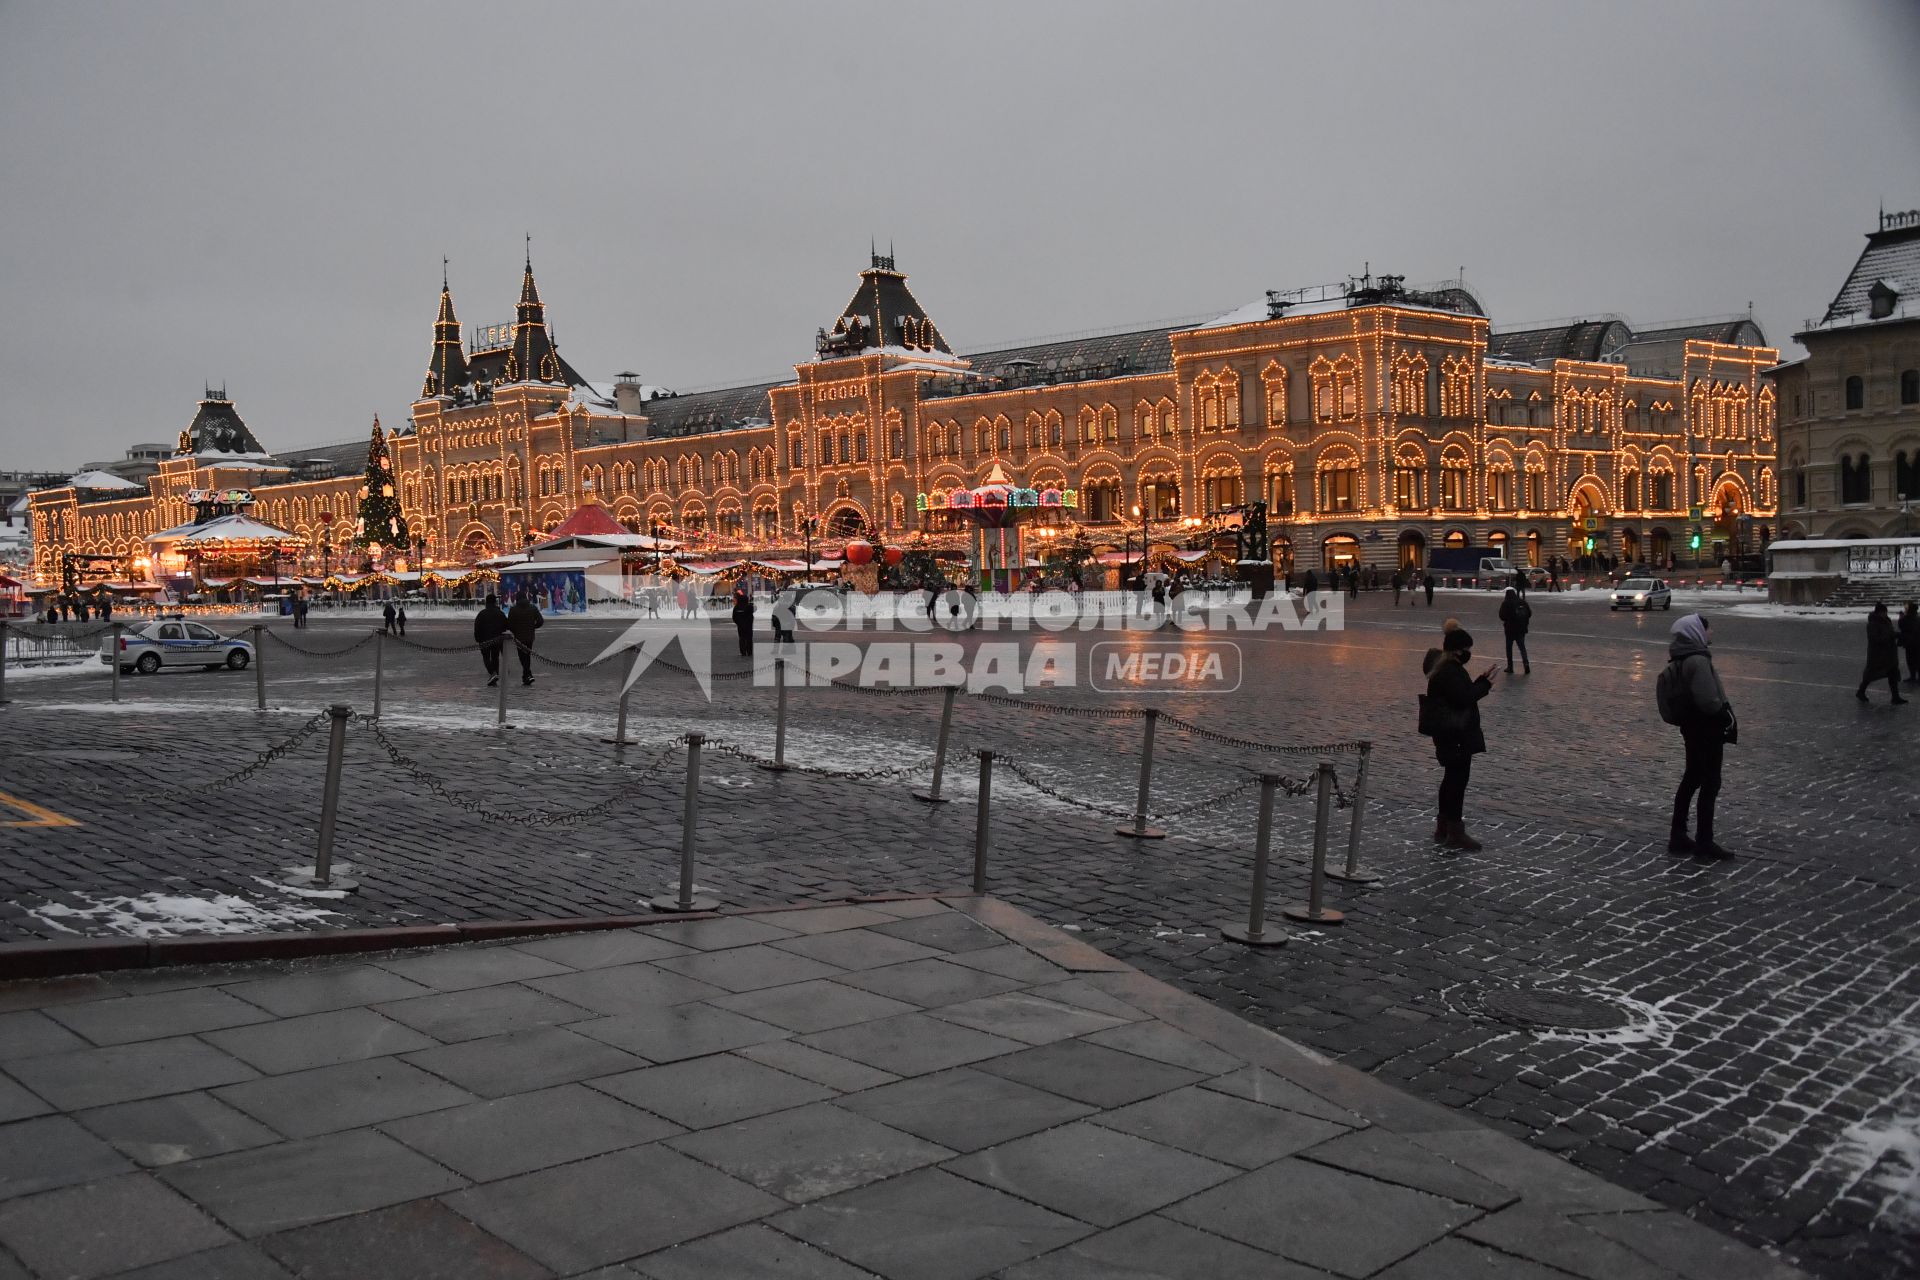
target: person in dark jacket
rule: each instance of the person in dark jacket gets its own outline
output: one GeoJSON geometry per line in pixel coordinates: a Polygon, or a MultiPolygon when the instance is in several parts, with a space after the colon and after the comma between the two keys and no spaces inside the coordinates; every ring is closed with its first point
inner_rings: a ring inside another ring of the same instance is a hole
{"type": "Polygon", "coordinates": [[[1856,698],[1863,702],[1868,701],[1867,686],[1884,678],[1888,683],[1893,705],[1905,704],[1906,699],[1900,694],[1896,630],[1884,600],[1875,604],[1867,620],[1867,656],[1856,698]]]}
{"type": "Polygon", "coordinates": [[[1670,853],[1693,853],[1701,857],[1724,859],[1734,856],[1714,840],[1715,805],[1721,785],[1724,748],[1734,715],[1711,659],[1707,619],[1696,613],[1677,619],[1671,629],[1669,664],[1678,664],[1678,695],[1682,705],[1674,708],[1685,746],[1685,766],[1673,805],[1669,845],[1670,853]],[[1692,837],[1688,833],[1688,816],[1697,793],[1697,822],[1692,837]]]}
{"type": "Polygon", "coordinates": [[[1464,798],[1469,783],[1472,757],[1487,750],[1477,703],[1490,693],[1494,668],[1491,664],[1478,678],[1468,676],[1466,665],[1472,658],[1472,636],[1456,626],[1446,631],[1441,648],[1428,651],[1422,667],[1428,678],[1428,699],[1454,723],[1433,736],[1436,758],[1444,770],[1438,794],[1438,814],[1433,840],[1449,847],[1469,851],[1481,850],[1482,844],[1469,835],[1464,826],[1464,798]]]}
{"type": "Polygon", "coordinates": [[[1421,584],[1424,594],[1426,606],[1430,608],[1433,604],[1435,589],[1435,581],[1431,570],[1424,568],[1421,572],[1421,584]]]}
{"type": "Polygon", "coordinates": [[[481,646],[480,652],[489,678],[487,683],[490,687],[498,684],[501,666],[502,638],[508,630],[507,614],[500,609],[496,595],[489,593],[474,621],[473,632],[475,642],[481,646]]]}
{"type": "Polygon", "coordinates": [[[1303,593],[1310,595],[1319,590],[1318,578],[1315,572],[1309,568],[1304,574],[1303,593]]]}
{"type": "Polygon", "coordinates": [[[1905,652],[1908,669],[1908,684],[1920,684],[1920,604],[1909,600],[1898,621],[1897,632],[1900,643],[1905,652]]]}
{"type": "Polygon", "coordinates": [[[393,601],[389,600],[383,606],[383,630],[385,634],[395,634],[396,610],[393,601]]]}
{"type": "Polygon", "coordinates": [[[1524,674],[1530,674],[1530,659],[1526,644],[1526,637],[1530,624],[1531,608],[1525,598],[1514,587],[1508,587],[1498,613],[1503,629],[1505,643],[1506,673],[1513,674],[1513,657],[1517,645],[1522,662],[1524,674]]]}
{"type": "Polygon", "coordinates": [[[1403,570],[1396,570],[1392,576],[1391,583],[1394,599],[1394,606],[1399,608],[1402,593],[1406,584],[1405,574],[1403,570]]]}
{"type": "Polygon", "coordinates": [[[513,636],[522,668],[524,686],[534,682],[531,665],[536,631],[544,624],[544,619],[539,609],[524,591],[517,595],[515,603],[506,616],[506,628],[513,636]]]}
{"type": "Polygon", "coordinates": [[[735,589],[732,598],[731,618],[736,628],[740,656],[752,657],[754,644],[752,630],[756,607],[748,591],[743,586],[735,589]]]}
{"type": "Polygon", "coordinates": [[[395,619],[398,635],[405,636],[406,632],[407,618],[404,603],[400,603],[395,612],[395,619]]]}

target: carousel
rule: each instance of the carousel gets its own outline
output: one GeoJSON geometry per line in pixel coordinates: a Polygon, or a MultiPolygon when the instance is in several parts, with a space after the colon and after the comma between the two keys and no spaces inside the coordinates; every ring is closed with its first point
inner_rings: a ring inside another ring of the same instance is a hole
{"type": "Polygon", "coordinates": [[[306,543],[300,536],[242,514],[232,512],[156,533],[146,538],[158,580],[189,581],[192,589],[227,589],[240,582],[253,587],[290,589],[302,585],[299,578],[282,576],[282,570],[294,568],[305,553],[306,543]]]}
{"type": "Polygon", "coordinates": [[[1078,490],[1067,488],[1036,489],[1017,485],[997,462],[978,487],[921,493],[916,500],[916,508],[927,516],[945,516],[968,530],[968,548],[973,580],[983,589],[1009,592],[1018,588],[1023,570],[1038,562],[1029,560],[1023,547],[1022,526],[1038,519],[1070,518],[1078,509],[1078,490]]]}

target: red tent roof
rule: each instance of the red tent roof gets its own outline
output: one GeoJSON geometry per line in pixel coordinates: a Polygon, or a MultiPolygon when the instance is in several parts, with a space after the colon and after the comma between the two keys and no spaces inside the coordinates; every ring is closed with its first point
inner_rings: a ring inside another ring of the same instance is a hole
{"type": "Polygon", "coordinates": [[[547,539],[581,535],[618,535],[630,532],[615,520],[604,505],[591,495],[587,495],[575,510],[560,526],[546,534],[547,539]]]}

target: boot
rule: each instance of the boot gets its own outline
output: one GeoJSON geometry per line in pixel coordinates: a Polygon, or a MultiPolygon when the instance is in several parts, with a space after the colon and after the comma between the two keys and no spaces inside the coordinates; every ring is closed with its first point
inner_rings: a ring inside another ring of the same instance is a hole
{"type": "Polygon", "coordinates": [[[1690,838],[1684,825],[1676,825],[1671,829],[1667,852],[1674,854],[1694,853],[1696,849],[1695,842],[1690,838]]]}
{"type": "Polygon", "coordinates": [[[1480,851],[1483,847],[1482,843],[1470,836],[1465,829],[1463,820],[1455,819],[1450,822],[1447,846],[1465,851],[1480,851]]]}
{"type": "Polygon", "coordinates": [[[1436,826],[1431,838],[1436,843],[1444,843],[1449,839],[1450,825],[1447,819],[1441,817],[1436,820],[1436,826]]]}
{"type": "Polygon", "coordinates": [[[1733,859],[1736,855],[1711,840],[1697,842],[1694,850],[1695,856],[1702,859],[1716,861],[1733,859]]]}

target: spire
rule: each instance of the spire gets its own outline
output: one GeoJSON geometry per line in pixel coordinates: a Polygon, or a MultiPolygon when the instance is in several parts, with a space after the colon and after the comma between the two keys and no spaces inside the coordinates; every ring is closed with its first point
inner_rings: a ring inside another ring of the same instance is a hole
{"type": "Polygon", "coordinates": [[[434,328],[434,340],[428,368],[422,387],[422,398],[454,394],[454,390],[468,383],[470,376],[461,341],[461,333],[451,296],[447,278],[448,261],[443,255],[443,287],[434,328]]]}
{"type": "Polygon", "coordinates": [[[513,349],[509,364],[508,381],[564,381],[535,281],[531,265],[529,234],[521,297],[517,306],[513,337],[513,349]]]}

